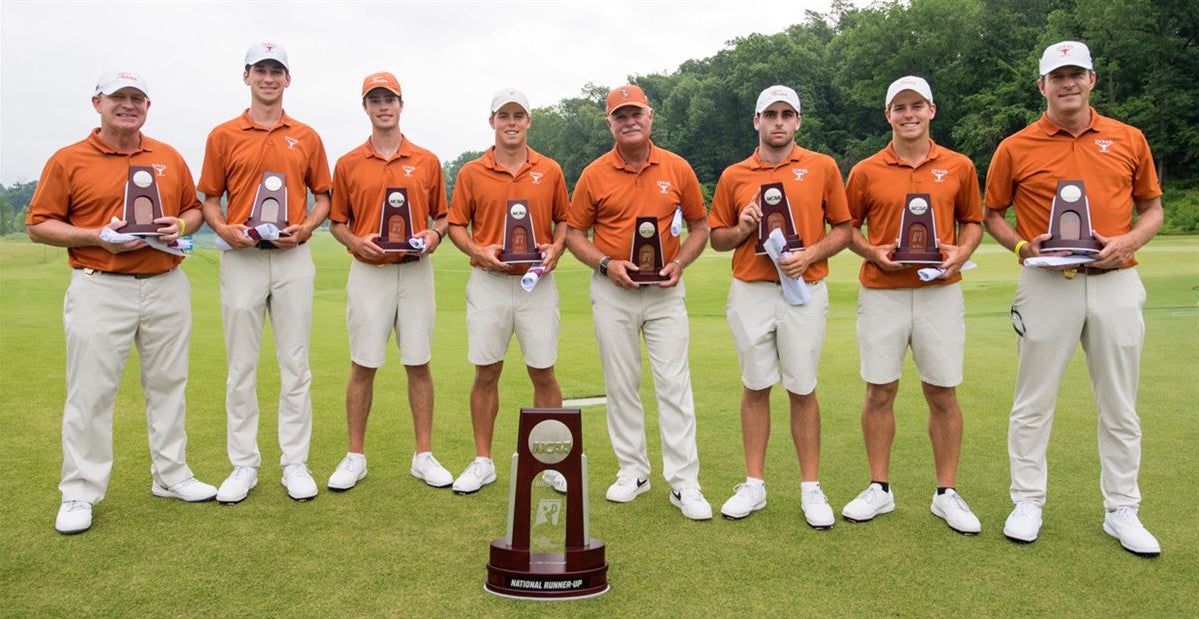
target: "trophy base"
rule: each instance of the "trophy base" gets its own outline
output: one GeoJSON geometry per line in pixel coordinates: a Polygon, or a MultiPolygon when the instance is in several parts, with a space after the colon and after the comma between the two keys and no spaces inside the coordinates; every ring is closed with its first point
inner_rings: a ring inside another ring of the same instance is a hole
{"type": "Polygon", "coordinates": [[[408,240],[398,241],[391,241],[379,239],[374,242],[379,248],[388,253],[420,253],[420,250],[412,247],[408,240]]]}
{"type": "Polygon", "coordinates": [[[1089,254],[1098,253],[1102,248],[1101,244],[1096,240],[1082,239],[1051,239],[1042,242],[1040,246],[1042,251],[1067,251],[1076,254],[1089,254]]]}
{"type": "Polygon", "coordinates": [[[605,547],[602,541],[593,538],[586,548],[568,548],[565,554],[542,554],[511,548],[504,539],[492,541],[490,552],[490,560],[487,566],[488,576],[484,589],[489,593],[503,597],[531,600],[566,600],[593,597],[606,593],[609,588],[606,577],[608,565],[604,558],[605,547]]]}
{"type": "MultiPolygon", "coordinates": [[[[786,239],[785,251],[795,252],[804,250],[804,245],[801,238],[794,236],[786,239]]],[[[769,255],[764,246],[760,239],[755,248],[755,255],[760,255],[765,256],[769,255]]]]}
{"type": "Polygon", "coordinates": [[[498,256],[499,260],[507,264],[522,264],[538,262],[542,261],[542,257],[540,253],[535,252],[531,253],[501,252],[498,256]]]}
{"type": "Polygon", "coordinates": [[[142,225],[128,224],[120,229],[114,231],[123,234],[147,237],[160,236],[163,234],[160,230],[165,226],[158,224],[148,224],[142,225]]]}
{"type": "Polygon", "coordinates": [[[263,224],[269,224],[273,225],[280,230],[281,234],[284,229],[287,228],[289,224],[285,221],[273,221],[259,220],[251,218],[245,221],[244,225],[250,228],[254,228],[263,224]]]}
{"type": "Polygon", "coordinates": [[[945,260],[939,252],[894,251],[891,260],[898,263],[914,265],[921,264],[941,264],[945,260]]]}
{"type": "Polygon", "coordinates": [[[635,272],[627,272],[630,279],[635,283],[642,285],[647,285],[660,283],[669,281],[669,278],[663,277],[656,271],[648,272],[639,271],[635,272]]]}

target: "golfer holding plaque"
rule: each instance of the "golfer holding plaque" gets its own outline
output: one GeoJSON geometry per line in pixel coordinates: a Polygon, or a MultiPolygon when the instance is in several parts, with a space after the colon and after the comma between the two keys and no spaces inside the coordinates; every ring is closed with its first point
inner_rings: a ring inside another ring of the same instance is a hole
{"type": "Polygon", "coordinates": [[[794,141],[801,122],[799,96],[788,86],[774,85],[760,92],[752,122],[759,135],[759,146],[750,157],[725,169],[717,185],[709,218],[712,249],[720,251],[734,250],[732,261],[733,277],[727,303],[727,317],[741,366],[742,397],[741,416],[747,478],[720,509],[727,519],[741,519],[766,506],[764,467],[770,428],[770,396],[773,385],[781,382],[789,398],[790,426],[801,470],[801,508],[810,527],[830,528],[836,519],[819,484],[820,412],[815,389],[828,309],[827,260],[848,244],[850,216],[839,170],[831,157],[801,148],[794,141]],[[811,292],[811,299],[804,305],[792,305],[785,300],[778,270],[788,277],[802,277],[811,292]],[[770,257],[757,250],[774,229],[781,230],[791,253],[775,266],[770,257]]]}
{"type": "Polygon", "coordinates": [[[936,144],[930,137],[930,124],[936,113],[931,88],[923,78],[908,75],[893,82],[886,92],[884,114],[892,128],[892,141],[879,152],[855,165],[848,178],[847,193],[853,224],[851,249],[862,257],[857,327],[861,375],[867,386],[861,421],[871,479],[869,486],[842,510],[844,518],[860,523],[896,509],[889,481],[890,452],[895,430],[894,407],[905,355],[910,346],[920,377],[929,412],[928,427],[937,479],[930,510],[962,534],[977,534],[982,527],[962,497],[955,492],[963,423],[955,389],[962,381],[965,344],[964,304],[959,271],[980,243],[982,215],[976,169],[970,159],[936,144]],[[917,266],[931,263],[943,270],[942,276],[925,282],[917,275],[917,266]]]}
{"type": "MultiPolygon", "coordinates": [[[[372,125],[368,140],[339,158],[334,169],[330,232],[353,255],[346,287],[351,364],[345,399],[349,449],[326,483],[331,491],[347,491],[368,475],[364,448],[366,427],[372,405],[376,372],[385,364],[388,344],[393,332],[407,380],[407,397],[413,421],[414,449],[409,474],[438,489],[452,484],[452,475],[433,457],[431,442],[434,408],[434,387],[429,366],[436,309],[433,268],[430,254],[438,249],[446,227],[446,204],[442,168],[436,155],[412,143],[401,131],[399,122],[403,107],[402,89],[394,74],[379,71],[364,78],[361,91],[363,109],[372,125]]],[[[386,390],[388,407],[398,391],[393,387],[386,390]]]]}
{"type": "Polygon", "coordinates": [[[161,242],[170,243],[202,222],[190,169],[175,149],[140,133],[150,106],[148,89],[140,74],[121,70],[101,75],[91,101],[99,116],[100,126],[83,140],[57,151],[45,165],[25,221],[32,241],[68,249],[69,264],[73,269],[62,312],[66,343],[66,400],[62,420],[61,502],[54,527],[62,534],[78,534],[91,528],[93,506],[104,498],[113,466],[113,407],[130,347],[137,344],[149,440],[153,495],[192,502],[212,500],[217,488],[195,479],[186,461],[185,396],[191,328],[191,294],[187,276],[178,267],[183,257],[149,247],[146,240],[129,236],[111,237],[128,222],[121,219],[129,195],[152,188],[161,216],[151,221],[161,242]]]}
{"type": "Polygon", "coordinates": [[[567,246],[580,261],[596,270],[590,284],[594,325],[605,378],[609,433],[620,469],[606,496],[612,502],[629,502],[650,489],[643,409],[639,393],[642,374],[640,340],[643,336],[652,366],[658,404],[664,476],[671,489],[670,501],[689,519],[711,519],[711,507],[701,493],[698,479],[699,465],[695,435],[695,416],[688,357],[689,329],[681,278],[684,267],[701,254],[708,236],[705,207],[696,174],[685,160],[651,142],[653,111],[641,87],[630,85],[613,89],[606,98],[607,124],[615,140],[614,148],[588,165],[577,182],[568,217],[567,246]],[[657,271],[642,269],[630,258],[636,254],[663,266],[657,271]],[[682,243],[674,231],[676,216],[686,221],[688,233],[682,243]],[[661,253],[653,256],[655,232],[661,253]],[[638,277],[661,281],[642,285],[638,277]]]}
{"type": "Polygon", "coordinates": [[[1047,492],[1046,454],[1060,381],[1079,342],[1085,352],[1099,419],[1098,443],[1105,514],[1103,529],[1133,554],[1158,555],[1161,546],[1139,521],[1141,434],[1136,402],[1145,329],[1142,314],[1145,292],[1136,270],[1134,252],[1152,239],[1163,220],[1160,187],[1150,149],[1141,131],[1100,114],[1088,104],[1097,79],[1088,47],[1079,41],[1062,41],[1044,49],[1037,84],[1048,105],[1040,120],[1002,141],[992,160],[986,181],[985,220],[989,233],[1023,260],[1047,254],[1062,254],[1045,248],[1054,226],[1050,219],[1055,199],[1077,204],[1086,198],[1092,230],[1074,230],[1073,237],[1093,236],[1102,246],[1088,265],[1022,269],[1011,314],[1016,332],[1019,363],[1008,441],[1012,477],[1010,492],[1015,508],[1005,523],[1004,534],[1012,540],[1027,543],[1038,539],[1047,492]],[[1015,206],[1016,229],[1003,218],[1009,206],[1015,206]]]}
{"type": "Polygon", "coordinates": [[[306,500],[315,497],[318,489],[306,466],[312,426],[309,360],[315,269],[306,241],[328,215],[331,180],[324,146],[316,131],[285,114],[282,97],[291,80],[286,50],[269,41],[251,46],[245,54],[243,80],[251,95],[250,106],[243,114],[214,128],[208,136],[198,190],[205,195],[203,210],[208,225],[232,248],[220,257],[220,288],[228,371],[226,399],[227,419],[227,450],[233,469],[220,488],[217,500],[226,503],[240,503],[257,484],[261,458],[257,440],[259,419],[257,374],[264,320],[270,315],[281,382],[278,411],[278,435],[282,481],[291,499],[306,500]],[[250,234],[259,223],[285,224],[277,241],[257,240],[250,234]],[[308,192],[314,193],[314,207],[308,211],[308,192]],[[222,196],[227,195],[227,209],[222,209],[222,196]]]}
{"type": "MultiPolygon", "coordinates": [[[[560,319],[558,293],[552,272],[564,250],[569,199],[559,163],[529,148],[526,141],[531,119],[528,97],[516,89],[501,89],[491,99],[489,122],[495,133],[495,144],[477,159],[464,165],[458,174],[449,217],[449,236],[456,246],[471,258],[472,271],[466,290],[469,345],[468,358],[476,369],[470,399],[476,457],[454,483],[454,492],[470,495],[497,478],[491,452],[494,423],[499,410],[499,381],[512,335],[517,336],[534,390],[535,408],[559,408],[562,404],[561,390],[555,374],[560,319]],[[521,278],[534,263],[544,270],[539,281],[527,293],[521,286],[521,278]]],[[[566,492],[565,479],[554,471],[546,471],[544,479],[561,492],[566,492]]]]}

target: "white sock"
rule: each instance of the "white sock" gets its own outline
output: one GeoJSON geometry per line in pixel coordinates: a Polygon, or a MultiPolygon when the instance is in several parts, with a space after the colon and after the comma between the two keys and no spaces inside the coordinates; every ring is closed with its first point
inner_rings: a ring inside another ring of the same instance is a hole
{"type": "Polygon", "coordinates": [[[746,480],[746,484],[752,487],[764,487],[764,480],[747,476],[746,480]]]}
{"type": "Polygon", "coordinates": [[[820,489],[820,485],[818,481],[813,481],[811,482],[801,482],[801,491],[806,492],[820,489]]]}

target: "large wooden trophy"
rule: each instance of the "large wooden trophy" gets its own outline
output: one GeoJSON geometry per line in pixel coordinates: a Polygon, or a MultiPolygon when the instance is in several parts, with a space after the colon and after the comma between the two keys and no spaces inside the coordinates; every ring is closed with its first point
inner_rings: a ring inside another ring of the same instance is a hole
{"type": "Polygon", "coordinates": [[[125,192],[123,219],[127,224],[117,232],[140,236],[159,236],[162,225],[153,222],[163,216],[160,194],[155,179],[154,167],[150,166],[130,166],[125,192]]]}
{"type": "Polygon", "coordinates": [[[781,229],[787,242],[786,249],[790,251],[798,251],[804,248],[802,240],[798,234],[783,184],[776,182],[761,185],[758,197],[758,202],[761,214],[757,244],[755,248],[755,255],[766,255],[764,243],[774,229],[781,229]]]}
{"type": "Polygon", "coordinates": [[[504,597],[545,600],[575,599],[598,596],[608,591],[605,545],[602,541],[590,537],[587,498],[587,466],[582,444],[581,413],[578,409],[525,408],[520,411],[517,451],[513,456],[506,537],[491,542],[486,591],[504,597]],[[560,472],[567,481],[564,549],[559,553],[538,553],[531,549],[530,518],[535,515],[540,521],[550,515],[557,522],[561,499],[539,501],[536,514],[532,513],[531,487],[537,475],[550,469],[560,472]]]}
{"type": "Polygon", "coordinates": [[[900,230],[896,249],[891,260],[905,264],[941,264],[944,260],[939,249],[939,244],[930,194],[920,193],[909,193],[905,198],[900,225],[900,230]]]}
{"type": "Polygon", "coordinates": [[[537,247],[532,217],[528,210],[527,200],[508,200],[506,214],[503,247],[498,257],[500,261],[511,264],[540,262],[542,258],[537,247]]]}
{"type": "Polygon", "coordinates": [[[384,252],[418,252],[421,251],[411,245],[410,239],[414,231],[406,187],[390,187],[385,190],[379,225],[379,237],[375,242],[384,252]]]}
{"type": "Polygon", "coordinates": [[[1076,254],[1096,254],[1102,247],[1101,243],[1093,237],[1092,230],[1089,203],[1082,180],[1059,180],[1052,205],[1049,231],[1051,238],[1042,242],[1040,246],[1042,251],[1066,251],[1076,254]]]}
{"type": "Polygon", "coordinates": [[[629,261],[635,264],[639,270],[626,272],[633,282],[640,284],[648,284],[664,282],[670,279],[660,275],[660,271],[664,268],[665,264],[657,217],[637,217],[629,261]]]}
{"type": "Polygon", "coordinates": [[[263,176],[256,193],[251,214],[245,225],[252,228],[264,224],[273,224],[282,232],[288,225],[286,176],[282,173],[266,171],[263,176]]]}

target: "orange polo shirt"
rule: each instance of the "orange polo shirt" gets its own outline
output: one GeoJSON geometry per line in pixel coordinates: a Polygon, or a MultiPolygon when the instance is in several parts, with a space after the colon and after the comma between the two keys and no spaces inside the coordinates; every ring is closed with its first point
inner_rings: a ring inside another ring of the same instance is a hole
{"type": "Polygon", "coordinates": [[[293,119],[285,113],[279,123],[268,129],[251,122],[248,108],[242,115],[217,126],[208,136],[198,189],[209,198],[228,194],[226,221],[231,224],[244,223],[251,215],[256,194],[265,171],[278,172],[285,175],[287,192],[287,220],[289,225],[303,223],[307,213],[307,189],[316,194],[329,192],[331,185],[327,156],[321,139],[313,129],[293,119]]]}
{"type": "MultiPolygon", "coordinates": [[[[1017,223],[1017,232],[1023,239],[1031,239],[1048,231],[1052,202],[1059,180],[1083,180],[1089,204],[1092,228],[1104,236],[1115,236],[1127,233],[1131,229],[1134,200],[1149,200],[1162,195],[1149,145],[1140,130],[1099,114],[1092,107],[1090,125],[1076,138],[1044,115],[1037,121],[1001,142],[992,160],[987,176],[984,204],[989,208],[1002,211],[1014,204],[1017,223]]],[[[1124,267],[1136,265],[1135,259],[1131,259],[1124,267]]]]}
{"type": "MultiPolygon", "coordinates": [[[[850,221],[842,177],[834,160],[829,156],[804,149],[795,144],[788,158],[777,165],[761,161],[758,148],[749,158],[725,168],[717,184],[709,217],[709,225],[712,229],[737,227],[740,211],[745,205],[758,200],[762,184],[782,182],[798,235],[806,247],[813,245],[826,236],[826,224],[835,225],[850,221]]],[[[755,255],[757,233],[748,236],[734,251],[732,265],[734,277],[747,282],[765,281],[780,282],[777,270],[768,255],[755,255]]],[[[803,274],[805,281],[814,282],[828,275],[827,260],[821,260],[810,264],[803,274]]]]}
{"type": "MultiPolygon", "coordinates": [[[[382,157],[372,146],[369,137],[365,143],[345,154],[337,162],[334,171],[330,221],[347,224],[353,235],[360,236],[379,232],[386,188],[405,188],[412,220],[413,234],[429,228],[428,219],[437,219],[446,215],[445,189],[440,160],[431,152],[412,143],[405,137],[397,151],[388,158],[382,157]]],[[[356,259],[372,264],[399,263],[407,254],[393,251],[380,260],[366,261],[355,255],[356,259]]]]}
{"type": "MultiPolygon", "coordinates": [[[[48,220],[58,220],[80,228],[97,228],[107,225],[113,217],[123,218],[125,192],[131,166],[152,166],[164,216],[178,216],[187,211],[200,207],[190,170],[183,159],[174,148],[143,135],[136,153],[128,154],[118,152],[100,140],[98,127],[85,139],[57,151],[46,164],[29,206],[25,225],[35,225],[48,220]]],[[[92,268],[103,271],[147,274],[164,272],[178,265],[183,258],[147,247],[135,251],[113,254],[98,246],[68,248],[69,265],[74,268],[92,268]]]]}
{"type": "MultiPolygon", "coordinates": [[[[898,242],[907,193],[925,193],[930,195],[937,236],[939,243],[957,244],[957,226],[967,223],[981,223],[983,219],[977,171],[968,157],[937,145],[930,140],[930,149],[925,160],[915,167],[898,158],[891,143],[882,150],[854,166],[849,175],[846,193],[855,228],[867,225],[868,241],[875,246],[898,242]]],[[[960,272],[951,278],[924,282],[919,279],[916,266],[900,271],[885,271],[867,259],[861,267],[859,278],[862,285],[869,288],[912,288],[953,283],[961,279],[960,272]]]]}
{"type": "Polygon", "coordinates": [[[592,242],[599,251],[616,259],[629,260],[632,251],[637,216],[657,218],[664,264],[675,258],[680,246],[680,238],[671,235],[670,228],[677,207],[681,207],[685,221],[694,221],[705,217],[706,211],[697,177],[688,162],[678,155],[658,147],[651,142],[648,160],[639,171],[625,164],[615,147],[595,160],[584,169],[574,190],[567,220],[570,227],[580,230],[594,229],[592,242]]]}
{"type": "MultiPolygon", "coordinates": [[[[504,241],[508,200],[525,200],[533,224],[535,243],[539,245],[552,242],[553,225],[566,220],[569,201],[564,176],[558,163],[526,146],[528,159],[514,175],[494,161],[494,145],[479,158],[467,163],[460,169],[455,183],[453,199],[449,211],[449,224],[470,226],[473,242],[480,246],[501,245],[504,241]]],[[[471,264],[477,266],[477,261],[472,259],[471,264]]],[[[523,265],[515,270],[524,271],[523,265]]]]}

